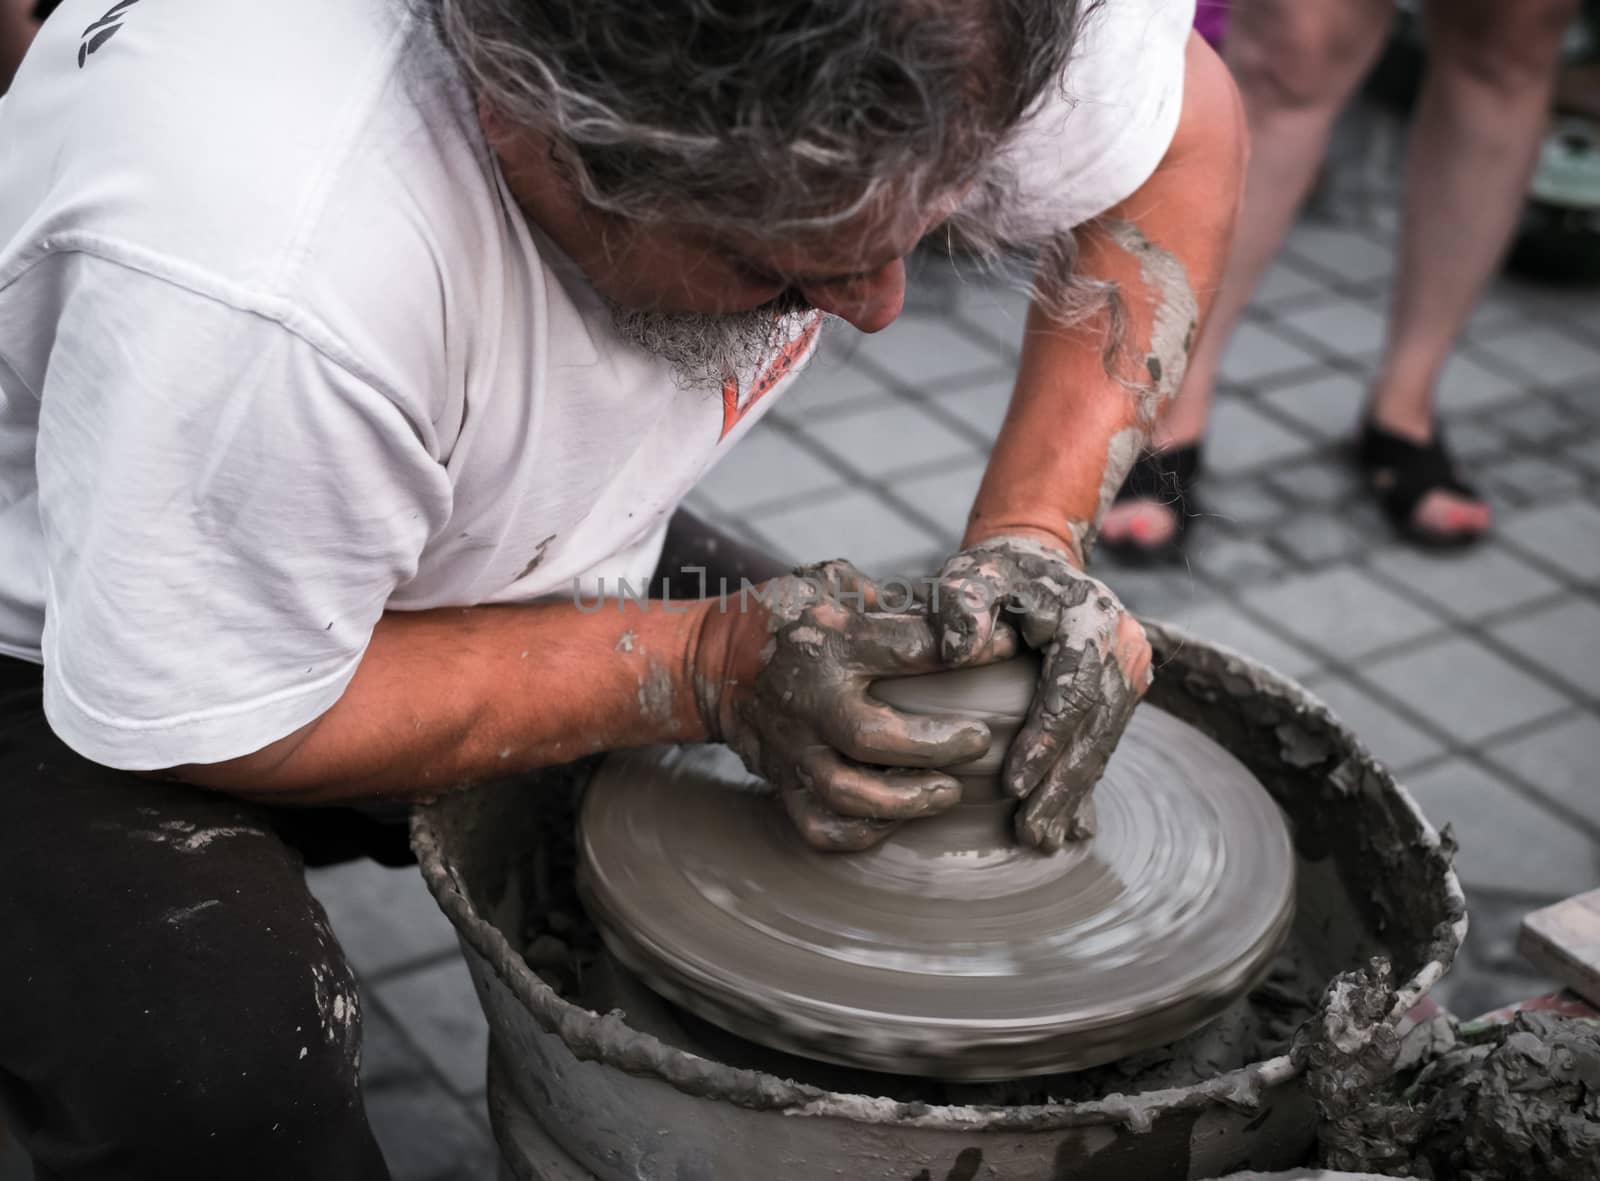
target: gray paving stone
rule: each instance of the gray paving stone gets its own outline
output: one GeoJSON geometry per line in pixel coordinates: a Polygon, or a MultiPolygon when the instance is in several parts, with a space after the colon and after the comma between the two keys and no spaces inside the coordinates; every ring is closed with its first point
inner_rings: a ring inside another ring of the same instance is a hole
{"type": "Polygon", "coordinates": [[[1573,578],[1584,581],[1600,580],[1600,508],[1583,498],[1572,498],[1552,504],[1536,507],[1508,517],[1499,524],[1498,533],[1503,542],[1565,572],[1573,578]]]}
{"type": "Polygon", "coordinates": [[[1513,407],[1497,413],[1494,417],[1495,425],[1508,437],[1521,442],[1543,446],[1561,443],[1571,438],[1582,421],[1557,398],[1546,395],[1523,400],[1513,407]]]}
{"type": "Polygon", "coordinates": [[[1279,259],[1270,266],[1253,296],[1252,303],[1256,306],[1275,307],[1316,294],[1323,294],[1330,290],[1322,281],[1295,268],[1292,262],[1286,259],[1279,259]]]}
{"type": "Polygon", "coordinates": [[[1340,372],[1330,372],[1308,380],[1300,380],[1264,391],[1258,398],[1279,414],[1289,417],[1313,434],[1325,440],[1347,439],[1353,435],[1366,394],[1364,384],[1354,376],[1340,372]]]}
{"type": "Polygon", "coordinates": [[[938,408],[955,416],[967,426],[992,443],[997,438],[1011,398],[1015,376],[1011,370],[1002,370],[955,389],[942,392],[929,399],[938,408]]]}
{"type": "Polygon", "coordinates": [[[1209,601],[1209,594],[1196,584],[1191,573],[1181,567],[1157,569],[1125,569],[1109,563],[1095,567],[1094,573],[1109,585],[1127,607],[1141,617],[1179,623],[1192,612],[1199,602],[1209,601]]]}
{"type": "Polygon", "coordinates": [[[1280,323],[1286,325],[1316,341],[1327,351],[1347,357],[1366,357],[1378,353],[1382,348],[1387,324],[1381,303],[1374,307],[1352,299],[1341,297],[1287,312],[1277,318],[1280,323]]]}
{"type": "Polygon", "coordinates": [[[1372,540],[1358,525],[1363,519],[1353,510],[1341,510],[1339,516],[1311,512],[1295,515],[1272,533],[1271,541],[1306,566],[1320,566],[1355,557],[1371,548],[1372,540]]]}
{"type": "Polygon", "coordinates": [[[1559,712],[1570,703],[1563,695],[1508,662],[1476,640],[1457,633],[1419,648],[1365,664],[1363,674],[1397,699],[1407,702],[1414,711],[1463,744],[1476,745],[1504,732],[1559,712]]]}
{"type": "Polygon", "coordinates": [[[1463,335],[1468,341],[1488,341],[1496,335],[1520,328],[1525,322],[1522,306],[1515,298],[1501,291],[1491,290],[1482,297],[1474,308],[1463,335]]]}
{"type": "Polygon", "coordinates": [[[1586,385],[1560,392],[1555,396],[1567,413],[1586,431],[1600,431],[1600,386],[1586,385]]]}
{"type": "Polygon", "coordinates": [[[1600,717],[1587,712],[1533,733],[1490,748],[1486,754],[1490,760],[1514,774],[1541,796],[1557,802],[1575,816],[1585,820],[1592,833],[1600,833],[1600,717]]]}
{"type": "Polygon", "coordinates": [[[1220,371],[1230,381],[1247,384],[1316,366],[1318,359],[1308,352],[1262,325],[1247,321],[1237,327],[1225,350],[1220,371]]]}
{"type": "Polygon", "coordinates": [[[1283,556],[1257,539],[1237,538],[1198,533],[1188,544],[1187,553],[1191,565],[1213,578],[1228,584],[1253,584],[1280,576],[1287,569],[1283,556]]]}
{"type": "Polygon", "coordinates": [[[697,486],[698,496],[724,513],[755,511],[772,502],[788,503],[824,490],[843,487],[843,476],[772,426],[762,422],[744,438],[738,441],[697,486]]]}
{"type": "Polygon", "coordinates": [[[782,393],[770,413],[794,420],[869,408],[893,397],[883,377],[869,369],[844,360],[819,357],[806,368],[793,386],[782,393]]]}
{"type": "Polygon", "coordinates": [[[1442,622],[1431,613],[1409,603],[1363,572],[1349,568],[1337,568],[1287,579],[1272,586],[1244,591],[1243,601],[1258,613],[1268,616],[1307,645],[1344,660],[1356,659],[1440,630],[1442,622]]]}
{"type": "Polygon", "coordinates": [[[916,387],[931,381],[941,381],[963,373],[983,372],[1012,357],[1006,350],[980,344],[944,318],[905,315],[881,332],[871,336],[861,345],[860,355],[901,384],[916,387]]]}
{"type": "Polygon", "coordinates": [[[1580,342],[1570,334],[1544,325],[1535,325],[1496,338],[1486,347],[1496,358],[1511,365],[1538,385],[1563,385],[1600,378],[1600,349],[1580,342]]]}
{"type": "Polygon", "coordinates": [[[1491,492],[1514,504],[1531,504],[1579,491],[1586,482],[1585,474],[1574,465],[1539,456],[1522,456],[1480,466],[1476,476],[1491,492]]]}
{"type": "Polygon", "coordinates": [[[1440,413],[1446,416],[1470,413],[1517,398],[1526,392],[1527,382],[1499,372],[1459,350],[1446,363],[1437,387],[1437,403],[1440,413]]]}
{"type": "Polygon", "coordinates": [[[1205,462],[1208,470],[1219,475],[1228,476],[1270,467],[1291,457],[1304,455],[1316,445],[1312,440],[1277,423],[1242,399],[1222,399],[1214,409],[1206,443],[1205,462]]]}
{"type": "Polygon", "coordinates": [[[808,423],[802,428],[805,435],[864,475],[878,479],[898,470],[935,462],[972,458],[978,451],[972,442],[905,399],[861,414],[808,423]]]}
{"type": "Polygon", "coordinates": [[[433,1082],[371,1088],[365,1097],[369,1120],[395,1181],[437,1181],[448,1176],[492,1181],[497,1156],[488,1130],[468,1114],[467,1108],[433,1082]]]}
{"type": "Polygon", "coordinates": [[[1591,478],[1600,476],[1600,437],[1567,447],[1562,453],[1566,462],[1575,464],[1584,470],[1591,478]]]}
{"type": "Polygon", "coordinates": [[[442,914],[416,868],[386,868],[365,859],[307,872],[308,886],[327,911],[331,925],[353,967],[364,977],[458,948],[454,929],[442,914]]]}
{"type": "Polygon", "coordinates": [[[1267,477],[1272,486],[1289,499],[1305,504],[1321,507],[1335,506],[1352,498],[1361,488],[1359,480],[1353,468],[1345,460],[1328,457],[1321,457],[1305,462],[1296,463],[1267,477]]]}
{"type": "Polygon", "coordinates": [[[956,315],[960,320],[981,332],[984,337],[1010,357],[1018,356],[1023,340],[1030,300],[1026,291],[992,283],[980,284],[974,283],[959,292],[956,303],[956,315]]]}
{"type": "Polygon", "coordinates": [[[1289,254],[1341,279],[1353,282],[1361,282],[1381,279],[1390,273],[1394,266],[1393,250],[1362,233],[1348,228],[1319,226],[1302,222],[1291,231],[1285,245],[1289,254]]]}
{"type": "Polygon", "coordinates": [[[1377,571],[1433,603],[1440,610],[1457,618],[1475,619],[1549,596],[1559,590],[1559,584],[1490,541],[1463,552],[1427,553],[1400,544],[1378,551],[1368,562],[1377,571]]]}
{"type": "Polygon", "coordinates": [[[363,1035],[361,1050],[361,1075],[364,1087],[371,1088],[392,1083],[416,1083],[430,1078],[430,1066],[425,1057],[400,1032],[396,1025],[373,999],[369,990],[364,989],[362,1001],[363,1035]]]}
{"type": "Polygon", "coordinates": [[[1451,759],[1407,781],[1406,786],[1435,827],[1451,824],[1461,848],[1454,866],[1469,890],[1473,887],[1561,897],[1593,887],[1600,872],[1596,846],[1586,835],[1516,792],[1506,782],[1461,759],[1451,759]]]}
{"type": "Polygon", "coordinates": [[[953,546],[962,533],[985,470],[985,464],[981,459],[948,465],[938,472],[896,482],[897,492],[945,527],[941,540],[953,546]]]}
{"type": "Polygon", "coordinates": [[[1493,634],[1504,644],[1540,665],[1568,685],[1594,698],[1600,698],[1600,606],[1587,599],[1573,597],[1523,617],[1505,621],[1492,629],[1493,634]]]}
{"type": "Polygon", "coordinates": [[[1269,632],[1229,603],[1212,601],[1179,611],[1170,617],[1171,622],[1202,638],[1230,648],[1256,660],[1292,679],[1302,678],[1322,665],[1321,658],[1269,632]]]}
{"type": "Polygon", "coordinates": [[[882,576],[921,574],[924,560],[940,547],[940,539],[905,517],[868,490],[856,489],[824,502],[802,505],[750,518],[748,526],[772,551],[793,562],[811,562],[845,556],[868,572],[882,576]]]}
{"type": "Polygon", "coordinates": [[[1269,486],[1259,479],[1207,479],[1201,486],[1199,493],[1203,518],[1219,522],[1239,530],[1253,530],[1279,520],[1287,510],[1285,503],[1269,486]]]}
{"type": "Polygon", "coordinates": [[[1489,424],[1480,420],[1463,420],[1450,423],[1448,428],[1447,439],[1450,449],[1460,461],[1476,464],[1506,451],[1507,443],[1503,435],[1489,424]]]}
{"type": "Polygon", "coordinates": [[[1307,687],[1327,704],[1341,720],[1353,730],[1379,760],[1391,768],[1402,770],[1443,753],[1445,748],[1442,743],[1400,716],[1390,705],[1375,698],[1366,690],[1342,675],[1328,674],[1307,682],[1307,687]]]}
{"type": "Polygon", "coordinates": [[[484,1087],[489,1030],[464,960],[456,958],[422,969],[406,973],[378,983],[373,989],[380,1006],[430,1060],[456,1094],[466,1096],[484,1087]]]}

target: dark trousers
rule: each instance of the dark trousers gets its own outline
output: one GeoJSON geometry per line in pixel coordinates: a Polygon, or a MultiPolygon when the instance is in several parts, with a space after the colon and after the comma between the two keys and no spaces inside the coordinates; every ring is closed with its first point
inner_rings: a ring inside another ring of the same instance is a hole
{"type": "MultiPolygon", "coordinates": [[[[47,1181],[217,1181],[366,1181],[390,1176],[365,1118],[359,1083],[360,1005],[356,980],[304,879],[304,867],[364,855],[397,865],[409,858],[403,827],[348,809],[275,808],[104,768],[75,755],[53,735],[42,713],[40,668],[0,656],[0,1110],[47,1181]]],[[[708,566],[712,576],[767,578],[779,568],[769,560],[683,516],[673,524],[661,577],[686,566],[708,566]]],[[[672,594],[692,593],[693,579],[672,594]]]]}

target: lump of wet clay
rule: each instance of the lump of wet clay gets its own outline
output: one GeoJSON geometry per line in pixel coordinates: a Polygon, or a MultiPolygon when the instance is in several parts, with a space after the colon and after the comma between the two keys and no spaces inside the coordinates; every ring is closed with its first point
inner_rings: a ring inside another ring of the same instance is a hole
{"type": "Polygon", "coordinates": [[[1342,1034],[1381,1022],[1385,990],[1368,989],[1349,1013],[1331,1004],[1320,1029],[1308,1026],[1296,1040],[1295,1055],[1307,1067],[1307,1083],[1319,1110],[1320,1162],[1331,1168],[1449,1181],[1591,1181],[1600,1176],[1600,1021],[1542,1012],[1521,1012],[1509,1023],[1456,1042],[1415,1069],[1394,1071],[1399,1055],[1398,1037],[1375,1038],[1365,1060],[1340,1065],[1332,1044],[1342,1034]]]}

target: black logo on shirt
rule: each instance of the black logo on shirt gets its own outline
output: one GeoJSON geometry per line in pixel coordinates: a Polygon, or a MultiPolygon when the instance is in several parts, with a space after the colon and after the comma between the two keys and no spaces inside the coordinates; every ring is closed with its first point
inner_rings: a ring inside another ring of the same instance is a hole
{"type": "Polygon", "coordinates": [[[84,31],[78,54],[78,64],[81,69],[85,65],[87,58],[101,48],[122,26],[123,14],[140,0],[120,0],[98,21],[87,27],[84,31]]]}

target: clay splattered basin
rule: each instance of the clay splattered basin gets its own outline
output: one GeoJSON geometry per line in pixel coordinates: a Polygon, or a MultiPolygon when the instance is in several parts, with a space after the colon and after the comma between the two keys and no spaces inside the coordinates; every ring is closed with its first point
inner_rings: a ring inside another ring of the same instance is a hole
{"type": "MultiPolygon", "coordinates": [[[[539,801],[583,776],[570,769],[539,784],[522,781],[485,785],[417,810],[412,839],[431,890],[457,929],[491,1028],[490,1108],[508,1175],[543,1181],[702,1181],[965,1178],[969,1181],[1183,1181],[1245,1170],[1291,1169],[1306,1162],[1313,1134],[1310,1104],[1293,1062],[1281,1052],[1189,1085],[1074,1101],[968,1104],[903,1101],[884,1088],[834,1089],[689,1053],[633,1028],[617,1013],[597,1014],[564,1000],[529,967],[520,954],[536,883],[571,871],[557,862],[539,801]]],[[[1391,960],[1399,987],[1389,1017],[1395,1022],[1444,974],[1465,932],[1465,907],[1446,849],[1405,792],[1323,705],[1290,682],[1244,658],[1158,624],[1150,626],[1159,672],[1150,701],[1214,738],[1258,778],[1289,818],[1298,864],[1295,922],[1291,938],[1325,980],[1381,955],[1391,960]]],[[[1366,1046],[1359,1034],[1340,1049],[1355,1058],[1366,1046]]]]}

